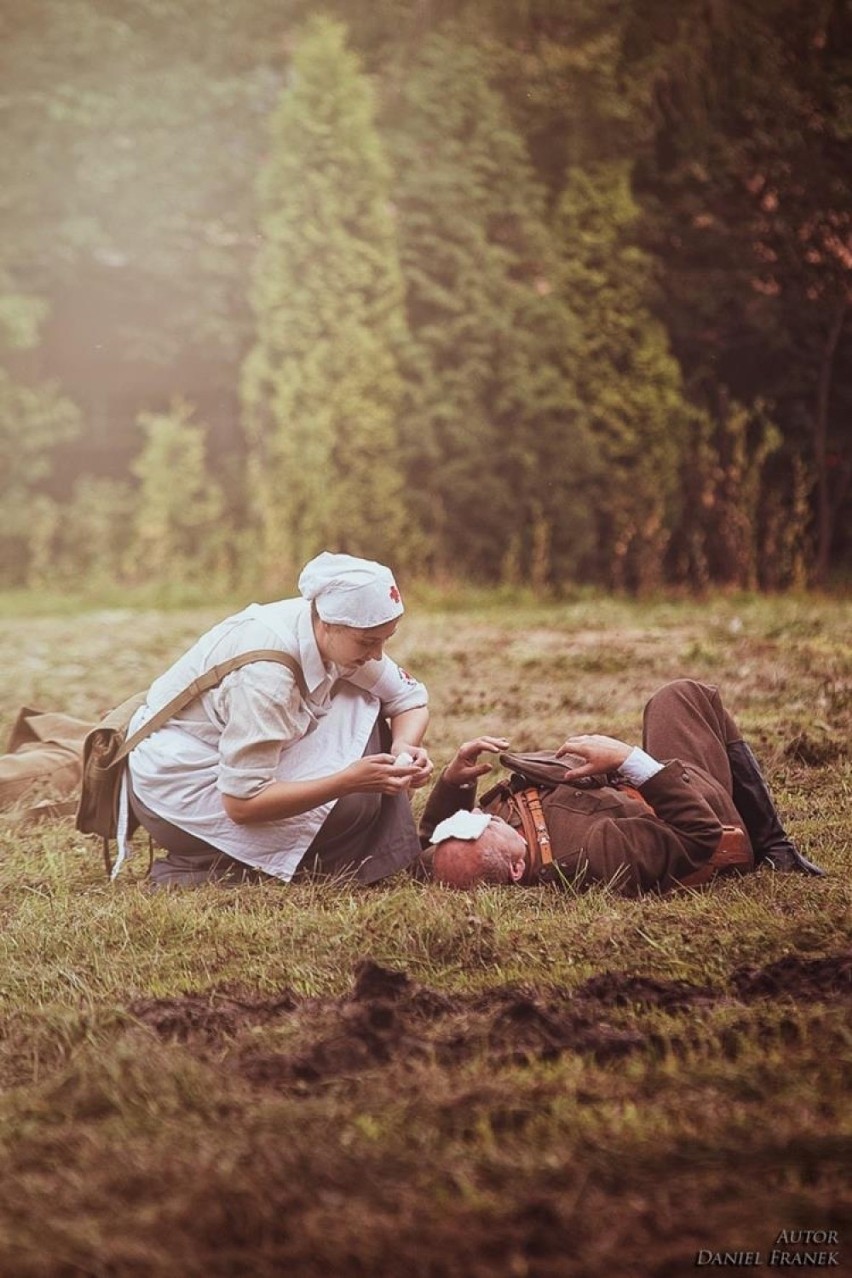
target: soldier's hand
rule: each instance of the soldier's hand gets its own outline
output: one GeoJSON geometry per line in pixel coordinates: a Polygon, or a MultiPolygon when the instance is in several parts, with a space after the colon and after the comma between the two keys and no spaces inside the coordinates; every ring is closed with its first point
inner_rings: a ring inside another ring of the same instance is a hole
{"type": "Polygon", "coordinates": [[[631,746],[614,738],[597,734],[570,736],[556,752],[557,757],[568,755],[578,756],[585,761],[581,764],[568,767],[566,771],[566,779],[572,780],[616,770],[622,765],[632,750],[631,746]]]}
{"type": "Polygon", "coordinates": [[[470,785],[475,783],[479,777],[489,772],[492,765],[487,762],[479,763],[479,756],[483,753],[497,754],[509,748],[508,739],[489,736],[483,736],[460,745],[444,773],[444,779],[452,785],[470,785]]]}

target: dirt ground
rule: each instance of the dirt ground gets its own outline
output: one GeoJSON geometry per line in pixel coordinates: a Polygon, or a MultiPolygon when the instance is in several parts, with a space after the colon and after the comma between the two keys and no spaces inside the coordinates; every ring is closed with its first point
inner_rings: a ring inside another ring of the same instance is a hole
{"type": "MultiPolygon", "coordinates": [[[[504,985],[479,994],[449,995],[366,958],[358,966],[351,992],[340,998],[300,998],[285,989],[269,999],[227,988],[212,994],[134,1001],[127,1011],[166,1043],[175,1043],[233,1073],[258,1094],[307,1098],[332,1093],[365,1099],[405,1091],[405,1072],[435,1067],[455,1084],[431,1108],[430,1120],[473,1142],[486,1125],[495,1143],[534,1140],[533,1106],[554,1104],[546,1073],[534,1090],[513,1094],[510,1071],[572,1058],[598,1070],[597,1081],[587,1083],[589,1104],[622,1094],[614,1079],[630,1066],[715,1056],[716,1063],[748,1059],[757,1033],[764,1052],[796,1047],[818,1024],[823,1048],[834,1038],[839,1048],[852,994],[852,949],[811,960],[792,955],[766,965],[737,967],[727,988],[610,972],[590,978],[572,992],[538,985],[504,985]],[[292,1047],[254,1043],[257,1032],[290,1023],[292,1047]],[[722,1012],[724,1025],[713,1030],[713,1016],[722,1012]]],[[[742,1167],[706,1145],[676,1150],[674,1166],[656,1167],[641,1155],[628,1168],[585,1149],[583,1161],[599,1162],[594,1175],[584,1179],[562,1165],[551,1176],[518,1172],[514,1195],[511,1169],[495,1173],[504,1205],[498,1213],[474,1197],[419,1211],[411,1182],[397,1185],[388,1204],[386,1186],[361,1182],[362,1164],[351,1182],[338,1164],[325,1198],[316,1165],[303,1184],[288,1187],[287,1215],[304,1222],[321,1220],[335,1244],[329,1248],[309,1224],[300,1242],[271,1233],[269,1252],[304,1278],[325,1275],[447,1276],[505,1274],[537,1277],[613,1273],[684,1278],[710,1237],[754,1251],[758,1242],[769,1256],[768,1220],[782,1208],[797,1221],[796,1198],[779,1174],[781,1152],[771,1139],[757,1150],[744,1141],[741,1160],[754,1178],[753,1202],[742,1201],[742,1167]],[[360,1205],[355,1226],[343,1206],[350,1198],[360,1205]]],[[[845,1217],[837,1165],[813,1170],[824,1208],[817,1224],[841,1227],[845,1217]]],[[[217,1244],[234,1255],[234,1274],[255,1272],[244,1261],[245,1227],[217,1216],[217,1244]]],[[[277,1272],[257,1256],[258,1272],[277,1272]]]]}
{"type": "MultiPolygon", "coordinates": [[[[852,1265],[849,1177],[850,1012],[849,881],[852,690],[847,603],[811,599],[636,603],[596,599],[558,608],[412,616],[394,654],[434,692],[430,747],[439,766],[461,739],[511,729],[513,749],[545,748],[572,732],[604,729],[633,740],[645,697],[665,680],[686,673],[721,686],[762,762],[791,834],[828,875],[817,879],[760,872],[697,892],[628,902],[607,891],[490,890],[449,895],[411,880],[361,892],[299,885],[166,894],[145,891],[143,852],[114,885],[105,884],[98,849],[59,822],[0,835],[0,1278],[646,1278],[686,1278],[716,1253],[758,1254],[764,1271],[783,1231],[837,1232],[841,1272],[852,1265]]],[[[62,707],[87,718],[153,678],[212,617],[131,612],[13,620],[0,627],[0,708],[9,722],[20,704],[55,706],[57,679],[69,694],[62,707]]],[[[792,1245],[783,1268],[801,1267],[807,1249],[792,1245]]]]}
{"type": "Polygon", "coordinates": [[[428,1055],[449,1066],[485,1050],[495,1063],[552,1058],[570,1050],[606,1062],[655,1045],[652,1038],[612,1017],[613,1009],[657,1008],[670,1012],[771,999],[794,1003],[852,1004],[852,949],[831,957],[807,960],[792,955],[762,968],[739,968],[732,974],[732,991],[611,972],[588,980],[574,992],[505,986],[477,995],[448,995],[419,985],[403,972],[394,972],[366,958],[357,969],[353,993],[337,999],[300,999],[287,990],[268,1000],[232,992],[135,1001],[127,1011],[163,1039],[185,1043],[201,1054],[229,1055],[244,1076],[260,1087],[320,1086],[343,1075],[428,1055]],[[291,1018],[300,1024],[302,1042],[310,1025],[313,1042],[293,1055],[241,1047],[246,1030],[291,1018]]]}

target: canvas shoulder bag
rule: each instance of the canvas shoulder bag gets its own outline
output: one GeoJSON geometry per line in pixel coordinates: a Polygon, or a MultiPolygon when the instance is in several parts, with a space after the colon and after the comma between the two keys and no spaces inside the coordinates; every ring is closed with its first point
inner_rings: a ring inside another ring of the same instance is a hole
{"type": "Polygon", "coordinates": [[[61,712],[47,712],[24,706],[18,713],[4,754],[0,755],[0,808],[4,822],[15,825],[27,824],[52,816],[73,815],[76,809],[76,798],[68,799],[68,795],[76,795],[81,777],[81,756],[83,741],[93,725],[61,712]]]}
{"type": "MultiPolygon", "coordinates": [[[[80,832],[100,836],[103,842],[104,861],[109,876],[112,870],[108,843],[117,836],[120,793],[128,756],[136,745],[162,727],[174,716],[205,692],[219,685],[232,671],[253,662],[270,661],[284,665],[292,671],[302,696],[308,696],[303,674],[297,659],[277,649],[258,649],[243,653],[213,667],[200,676],[173,698],[128,738],[127,732],[133,716],[146,699],[147,692],[135,694],[110,711],[86,736],[83,745],[81,791],[74,823],[80,832]]],[[[139,825],[130,813],[128,835],[139,825]]]]}

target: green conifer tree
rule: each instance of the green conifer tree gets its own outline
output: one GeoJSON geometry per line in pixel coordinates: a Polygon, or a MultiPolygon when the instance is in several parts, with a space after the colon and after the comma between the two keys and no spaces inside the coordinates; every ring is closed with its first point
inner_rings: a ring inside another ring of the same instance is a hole
{"type": "Polygon", "coordinates": [[[522,140],[513,128],[499,94],[490,85],[486,52],[447,34],[430,37],[388,101],[387,128],[395,163],[400,240],[412,350],[407,379],[405,448],[415,523],[423,530],[426,561],[434,571],[552,584],[575,575],[589,544],[591,522],[588,482],[592,467],[590,443],[580,423],[573,394],[571,310],[556,292],[556,258],[546,223],[543,193],[535,179],[522,140]]]}
{"type": "Polygon", "coordinates": [[[205,453],[205,427],[192,421],[193,407],[177,399],[167,412],[140,414],[139,421],[145,433],[145,444],[132,469],[140,483],[137,499],[132,554],[137,576],[173,580],[215,569],[220,556],[224,531],[221,526],[222,500],[220,489],[207,472],[205,453]]]}
{"type": "Polygon", "coordinates": [[[56,449],[80,432],[79,409],[52,384],[21,381],[5,365],[21,352],[36,349],[47,308],[41,299],[8,291],[6,278],[0,270],[0,582],[17,585],[27,582],[39,559],[39,530],[55,503],[41,489],[54,470],[56,449]]]}
{"type": "Polygon", "coordinates": [[[256,342],[245,361],[241,389],[248,450],[248,482],[266,574],[276,581],[323,547],[400,561],[406,525],[397,439],[402,387],[398,363],[405,336],[401,280],[390,200],[390,171],[375,128],[372,88],[344,43],[344,27],[326,18],[308,24],[296,46],[288,85],[273,116],[269,154],[259,179],[262,243],[255,264],[251,299],[256,321],[256,342]]]}
{"type": "Polygon", "coordinates": [[[588,425],[598,443],[607,474],[599,505],[599,578],[615,586],[643,590],[658,585],[678,509],[681,467],[693,411],[684,399],[680,369],[669,349],[667,333],[648,308],[652,282],[650,258],[631,239],[639,211],[630,190],[630,162],[614,159],[572,168],[554,220],[563,258],[560,287],[578,314],[578,390],[588,425]]]}

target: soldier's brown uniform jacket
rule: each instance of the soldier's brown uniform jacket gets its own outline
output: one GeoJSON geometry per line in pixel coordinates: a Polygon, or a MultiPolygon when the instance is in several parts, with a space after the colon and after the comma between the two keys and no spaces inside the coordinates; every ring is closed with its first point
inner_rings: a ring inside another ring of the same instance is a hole
{"type": "MultiPolygon", "coordinates": [[[[687,679],[666,685],[645,707],[643,747],[657,759],[670,758],[662,769],[639,788],[644,803],[611,783],[592,790],[566,784],[538,789],[553,851],[553,865],[543,867],[536,880],[568,881],[583,886],[607,882],[623,895],[636,896],[651,890],[667,891],[708,862],[719,844],[723,825],[743,825],[731,796],[731,775],[724,743],[740,738],[736,725],[722,706],[716,689],[687,679]]],[[[441,776],[430,795],[419,827],[424,846],[438,822],[459,809],[475,806],[475,789],[451,785],[441,776]]],[[[520,824],[504,794],[499,793],[484,805],[484,810],[503,817],[518,828],[520,824]]]]}

